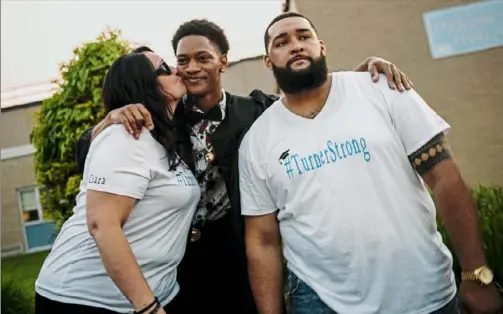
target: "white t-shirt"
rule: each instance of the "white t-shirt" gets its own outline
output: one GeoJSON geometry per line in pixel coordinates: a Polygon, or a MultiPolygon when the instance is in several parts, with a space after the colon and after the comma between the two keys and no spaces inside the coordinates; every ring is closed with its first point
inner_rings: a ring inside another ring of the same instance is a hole
{"type": "Polygon", "coordinates": [[[176,269],[184,254],[190,226],[200,194],[200,190],[195,178],[189,169],[181,165],[174,171],[170,171],[165,149],[144,128],[138,141],[129,135],[122,125],[114,125],[101,132],[92,143],[86,161],[83,178],[73,214],[64,224],[52,248],[51,252],[45,261],[35,285],[37,293],[45,297],[56,301],[105,308],[113,311],[127,313],[132,312],[132,306],[111,279],[105,269],[95,242],[88,230],[86,215],[86,195],[88,190],[93,190],[128,196],[139,200],[133,209],[123,228],[132,250],[150,287],[163,305],[168,304],[180,290],[176,280],[176,269]]]}
{"type": "Polygon", "coordinates": [[[253,125],[243,140],[239,153],[239,165],[242,214],[250,216],[269,214],[279,209],[278,217],[289,269],[310,286],[328,306],[338,313],[357,313],[416,314],[429,313],[447,304],[455,294],[455,284],[452,268],[452,257],[437,231],[434,204],[421,179],[412,167],[407,157],[439,133],[447,131],[451,127],[429,107],[415,91],[400,93],[389,89],[383,75],[377,84],[373,83],[367,73],[342,72],[332,74],[333,80],[329,97],[321,112],[312,120],[303,118],[286,109],[281,100],[272,105],[253,125]]]}

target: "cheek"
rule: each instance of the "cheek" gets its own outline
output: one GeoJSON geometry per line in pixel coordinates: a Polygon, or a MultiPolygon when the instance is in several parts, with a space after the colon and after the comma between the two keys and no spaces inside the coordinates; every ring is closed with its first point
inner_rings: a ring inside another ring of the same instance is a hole
{"type": "Polygon", "coordinates": [[[185,87],[182,83],[180,79],[178,77],[171,75],[173,76],[162,76],[158,78],[159,83],[161,87],[164,92],[176,96],[181,93],[184,94],[185,92],[185,87]]]}
{"type": "Polygon", "coordinates": [[[281,52],[282,51],[278,49],[278,51],[276,51],[270,54],[270,62],[271,66],[273,65],[277,67],[285,67],[290,57],[286,52],[286,54],[281,52]]]}
{"type": "Polygon", "coordinates": [[[324,54],[323,48],[316,42],[312,44],[307,46],[305,49],[307,53],[311,56],[315,58],[319,57],[323,52],[324,54]]]}
{"type": "Polygon", "coordinates": [[[159,86],[163,91],[168,91],[170,88],[169,84],[170,82],[163,76],[159,76],[157,79],[159,86]]]}
{"type": "Polygon", "coordinates": [[[221,75],[220,68],[218,67],[213,67],[205,69],[205,70],[208,76],[208,83],[212,85],[213,85],[220,79],[221,75]]]}

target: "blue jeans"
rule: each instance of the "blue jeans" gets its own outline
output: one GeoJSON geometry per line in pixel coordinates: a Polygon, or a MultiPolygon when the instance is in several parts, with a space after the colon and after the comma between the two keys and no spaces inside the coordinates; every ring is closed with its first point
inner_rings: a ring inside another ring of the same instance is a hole
{"type": "MultiPolygon", "coordinates": [[[[286,291],[288,306],[288,314],[338,314],[328,307],[309,286],[290,271],[288,271],[287,286],[287,291],[286,291]]],[[[456,296],[455,298],[442,308],[430,314],[461,314],[458,299],[456,296]]]]}

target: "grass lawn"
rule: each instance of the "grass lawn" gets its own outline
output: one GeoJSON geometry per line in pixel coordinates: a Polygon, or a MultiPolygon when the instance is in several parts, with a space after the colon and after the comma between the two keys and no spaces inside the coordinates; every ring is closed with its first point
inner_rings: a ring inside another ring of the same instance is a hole
{"type": "Polygon", "coordinates": [[[2,277],[8,276],[7,277],[16,279],[27,293],[33,296],[34,294],[34,284],[44,260],[50,251],[44,251],[31,254],[25,254],[13,257],[3,258],[1,261],[1,269],[2,277]]]}

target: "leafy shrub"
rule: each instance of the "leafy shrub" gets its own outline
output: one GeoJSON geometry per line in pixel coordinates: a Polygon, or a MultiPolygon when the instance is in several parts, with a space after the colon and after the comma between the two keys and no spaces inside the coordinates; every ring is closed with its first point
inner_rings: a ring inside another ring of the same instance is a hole
{"type": "Polygon", "coordinates": [[[30,294],[31,290],[26,288],[23,281],[15,278],[6,274],[2,274],[1,283],[1,313],[6,314],[17,314],[21,313],[28,314],[34,313],[34,296],[30,294]]]}
{"type": "MultiPolygon", "coordinates": [[[[495,279],[498,283],[503,284],[503,188],[498,186],[479,186],[472,187],[472,193],[478,210],[481,230],[488,263],[494,271],[495,279]]],[[[459,284],[460,266],[454,252],[452,244],[444,226],[439,221],[438,226],[439,231],[442,235],[444,242],[452,252],[454,257],[454,270],[456,275],[456,279],[459,284]]]]}
{"type": "Polygon", "coordinates": [[[120,38],[120,30],[108,30],[98,36],[95,42],[86,43],[73,51],[73,58],[61,66],[60,71],[59,90],[50,98],[44,101],[39,112],[36,116],[36,121],[31,136],[31,140],[36,149],[35,158],[35,169],[37,182],[41,189],[41,203],[47,218],[54,220],[58,227],[72,214],[72,210],[82,177],[76,166],[75,150],[76,144],[81,134],[88,128],[98,123],[102,117],[103,112],[100,100],[103,81],[110,66],[119,56],[130,51],[130,46],[128,42],[120,38]]]}

